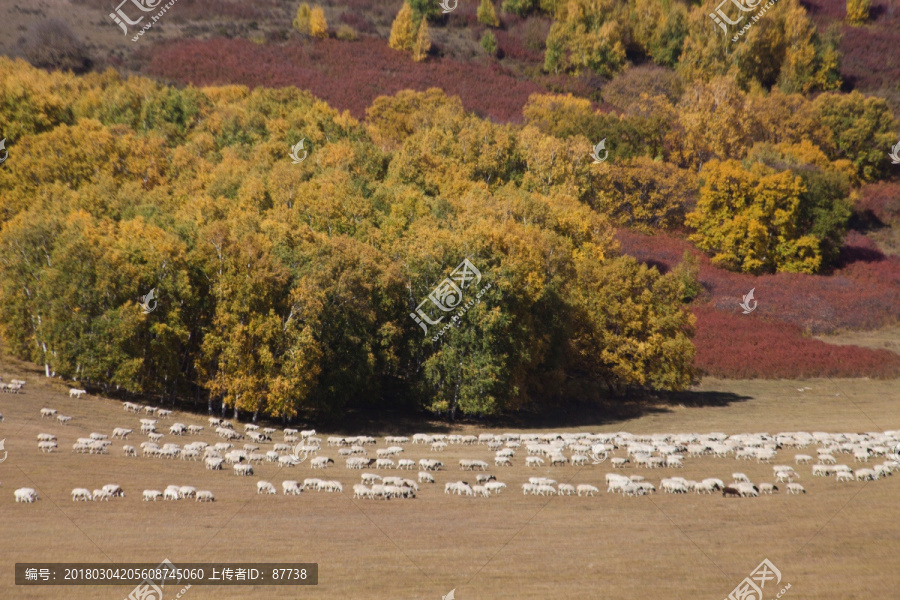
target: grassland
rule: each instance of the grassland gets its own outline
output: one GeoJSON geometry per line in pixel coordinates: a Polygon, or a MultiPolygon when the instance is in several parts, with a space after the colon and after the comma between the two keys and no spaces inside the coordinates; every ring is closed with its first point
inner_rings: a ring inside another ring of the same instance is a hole
{"type": "MultiPolygon", "coordinates": [[[[93,396],[69,400],[63,385],[21,370],[22,364],[5,361],[0,372],[5,378],[26,377],[26,394],[0,396],[1,432],[10,456],[0,467],[0,598],[114,599],[126,596],[131,587],[12,587],[12,564],[27,561],[135,562],[266,561],[318,562],[320,584],[314,588],[193,587],[184,595],[192,598],[438,598],[454,587],[458,598],[724,598],[766,556],[791,584],[790,598],[890,598],[896,590],[900,527],[895,517],[900,476],[874,482],[842,484],[809,476],[809,468],[799,467],[807,495],[725,499],[718,495],[625,497],[617,496],[543,498],[516,493],[519,484],[534,474],[601,487],[609,465],[525,469],[519,456],[514,467],[491,469],[510,488],[502,495],[480,500],[442,494],[443,482],[467,477],[452,466],[462,457],[487,458],[487,448],[451,446],[439,456],[450,469],[437,473],[437,484],[408,501],[354,501],[347,491],[360,475],[337,464],[326,475],[344,482],[345,494],[306,492],[300,497],[256,496],[255,480],[302,479],[313,475],[306,463],[288,471],[264,464],[251,479],[205,470],[200,463],[121,456],[121,442],[114,442],[110,456],[74,455],[69,449],[74,438],[123,426],[136,428],[137,416],[123,412],[120,402],[93,396]],[[218,502],[140,502],[141,489],[161,489],[171,483],[213,490],[218,502]],[[110,482],[120,483],[128,495],[108,503],[72,503],[69,493],[76,486],[95,488],[110,482]],[[61,451],[50,456],[38,453],[35,437],[44,430],[58,435],[61,451]],[[22,486],[36,487],[42,499],[33,505],[14,504],[12,490],[22,486]],[[39,417],[41,407],[52,407],[75,418],[67,427],[39,417]]],[[[557,430],[655,432],[870,431],[900,428],[898,382],[857,380],[706,381],[694,392],[669,403],[647,407],[638,418],[557,430]]],[[[755,481],[771,481],[770,465],[706,457],[688,460],[681,476],[730,478],[731,471],[743,470],[755,481]]],[[[172,420],[206,425],[204,415],[177,413],[172,420]]],[[[407,446],[406,454],[416,459],[434,454],[420,446],[407,446]]],[[[781,451],[778,462],[789,462],[793,451],[781,451]]],[[[643,472],[655,484],[665,473],[643,472]]],[[[206,431],[199,438],[212,443],[216,439],[206,431]]],[[[466,425],[452,431],[483,431],[466,425]]]]}

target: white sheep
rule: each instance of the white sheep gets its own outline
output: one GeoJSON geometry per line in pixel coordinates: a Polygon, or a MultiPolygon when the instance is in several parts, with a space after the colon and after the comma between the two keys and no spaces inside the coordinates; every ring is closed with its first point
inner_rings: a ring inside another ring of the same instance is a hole
{"type": "Polygon", "coordinates": [[[732,474],[732,477],[734,481],[743,482],[749,483],[750,481],[748,477],[743,473],[737,472],[732,474]]]}
{"type": "Polygon", "coordinates": [[[490,492],[485,486],[481,485],[476,485],[472,487],[472,489],[475,496],[490,497],[490,492]]]}
{"type": "Polygon", "coordinates": [[[371,485],[378,481],[382,481],[382,477],[376,474],[368,473],[362,473],[361,478],[364,483],[371,485]]]}
{"type": "Polygon", "coordinates": [[[58,414],[57,419],[60,424],[66,425],[72,420],[72,416],[67,416],[59,415],[58,414]]]}
{"type": "Polygon", "coordinates": [[[41,416],[41,418],[48,417],[52,417],[56,415],[58,410],[46,408],[42,408],[40,412],[41,416]]]}
{"type": "Polygon", "coordinates": [[[797,483],[788,483],[787,488],[787,494],[794,494],[807,493],[803,486],[797,483]]]}
{"type": "Polygon", "coordinates": [[[85,488],[76,488],[71,491],[73,501],[93,501],[93,497],[91,491],[85,488]]]}
{"type": "Polygon", "coordinates": [[[273,495],[277,494],[276,489],[273,484],[267,481],[261,481],[263,480],[257,482],[257,494],[261,494],[264,493],[268,494],[273,495]]]}
{"type": "Polygon", "coordinates": [[[207,491],[198,491],[196,494],[195,501],[200,502],[212,502],[215,500],[214,496],[211,491],[207,491]]]}
{"type": "Polygon", "coordinates": [[[235,464],[233,467],[234,474],[242,476],[248,476],[253,474],[253,469],[251,465],[247,464],[235,464]]]}
{"type": "Polygon", "coordinates": [[[599,493],[599,489],[594,486],[586,484],[581,484],[576,487],[578,497],[579,496],[583,495],[581,494],[593,496],[595,493],[599,493]]]}
{"type": "Polygon", "coordinates": [[[297,481],[293,480],[286,480],[282,482],[283,494],[286,495],[300,495],[302,491],[297,481]]]}
{"type": "Polygon", "coordinates": [[[526,461],[525,463],[527,467],[538,467],[544,464],[544,460],[542,458],[534,456],[526,457],[526,461]]]}
{"type": "Polygon", "coordinates": [[[763,493],[767,494],[772,495],[774,491],[777,491],[778,489],[774,484],[768,483],[760,483],[758,487],[759,493],[763,494],[763,493]]]}
{"type": "Polygon", "coordinates": [[[431,483],[435,482],[433,475],[429,473],[421,470],[418,474],[418,480],[420,483],[424,482],[431,483]]]}
{"type": "Polygon", "coordinates": [[[125,494],[121,487],[117,484],[105,484],[102,489],[106,492],[112,497],[124,497],[125,494]]]}
{"type": "Polygon", "coordinates": [[[560,495],[564,494],[569,495],[576,493],[576,489],[574,485],[562,483],[558,485],[558,491],[560,495]]]}
{"type": "Polygon", "coordinates": [[[32,488],[20,488],[15,490],[14,494],[16,503],[23,502],[28,503],[32,503],[38,499],[39,499],[36,491],[32,488]]]}
{"type": "Polygon", "coordinates": [[[169,486],[164,490],[163,499],[167,501],[168,500],[172,500],[176,501],[180,499],[178,488],[177,486],[173,487],[169,486]]]}
{"type": "Polygon", "coordinates": [[[69,393],[70,399],[71,397],[80,398],[87,393],[86,390],[73,388],[70,388],[69,393]]]}
{"type": "Polygon", "coordinates": [[[211,457],[205,459],[205,466],[207,470],[221,470],[224,459],[211,457]]]}
{"type": "Polygon", "coordinates": [[[334,463],[333,459],[327,457],[321,456],[323,457],[317,457],[310,460],[310,464],[311,468],[316,469],[326,469],[329,463],[334,463]]]}
{"type": "Polygon", "coordinates": [[[157,490],[144,490],[142,496],[143,501],[155,501],[163,496],[163,493],[157,490]]]}
{"type": "Polygon", "coordinates": [[[501,482],[494,481],[490,481],[486,483],[485,482],[484,486],[487,490],[494,494],[498,494],[507,487],[505,483],[501,482]]]}
{"type": "Polygon", "coordinates": [[[354,492],[353,499],[364,498],[373,498],[372,490],[364,485],[360,484],[354,484],[353,487],[354,492]]]}
{"type": "Polygon", "coordinates": [[[57,437],[52,434],[42,433],[37,436],[38,441],[56,441],[57,437]]]}
{"type": "Polygon", "coordinates": [[[840,482],[850,481],[854,481],[854,474],[850,471],[840,471],[836,473],[836,481],[842,481],[840,482]]]}

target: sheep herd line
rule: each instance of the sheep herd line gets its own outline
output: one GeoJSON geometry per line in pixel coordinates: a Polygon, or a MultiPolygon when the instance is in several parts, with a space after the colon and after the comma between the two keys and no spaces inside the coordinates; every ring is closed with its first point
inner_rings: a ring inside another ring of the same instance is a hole
{"type": "MultiPolygon", "coordinates": [[[[900,431],[853,433],[801,432],[724,434],[720,433],[693,433],[638,435],[625,432],[609,433],[515,433],[468,435],[424,434],[383,437],[384,447],[373,448],[379,440],[369,436],[319,438],[314,430],[262,428],[252,423],[244,424],[240,434],[229,421],[210,416],[207,428],[224,441],[212,444],[202,441],[160,444],[166,435],[157,431],[161,419],[172,419],[172,411],[126,402],[123,410],[141,417],[130,427],[114,427],[110,434],[95,432],[71,442],[72,453],[109,454],[113,440],[127,441],[136,428],[148,438],[137,446],[123,444],[120,451],[126,456],[202,462],[207,470],[221,471],[227,463],[235,476],[251,476],[268,465],[293,469],[308,461],[310,470],[327,471],[336,460],[323,454],[335,450],[347,469],[418,471],[416,479],[365,472],[352,488],[354,499],[413,499],[420,493],[420,485],[436,485],[435,474],[447,471],[443,462],[435,458],[452,444],[487,451],[487,460],[459,459],[459,470],[475,472],[475,481],[457,480],[444,482],[444,494],[483,498],[501,494],[508,486],[496,476],[519,460],[528,468],[581,467],[563,479],[587,476],[606,460],[613,471],[605,474],[606,492],[632,497],[659,492],[673,494],[722,492],[723,497],[752,497],[779,492],[778,483],[783,483],[788,494],[806,494],[797,471],[801,465],[808,466],[813,477],[833,477],[836,482],[873,481],[885,478],[900,467],[900,431]],[[779,451],[794,451],[793,464],[773,464],[771,481],[754,483],[742,472],[732,472],[730,484],[715,476],[696,481],[674,476],[662,477],[657,486],[641,474],[625,475],[626,469],[667,470],[683,469],[685,461],[702,456],[770,464],[777,459],[779,451]],[[430,453],[431,458],[400,458],[416,451],[430,453]],[[838,464],[839,458],[855,465],[838,464]],[[497,469],[497,475],[486,472],[493,467],[497,469]],[[234,446],[243,440],[241,449],[234,446]]],[[[593,496],[601,490],[590,483],[560,483],[548,477],[531,477],[520,486],[525,496],[593,496]]],[[[165,490],[145,489],[141,495],[142,501],[215,501],[214,493],[187,485],[169,485],[165,490]]],[[[299,496],[305,491],[344,493],[341,481],[311,477],[303,480],[287,479],[280,482],[283,495],[299,496]]],[[[72,501],[103,501],[126,496],[119,484],[111,483],[94,490],[82,486],[72,490],[72,501]]],[[[168,435],[178,438],[205,434],[206,426],[176,422],[168,426],[168,435]]],[[[40,453],[58,452],[58,439],[55,433],[39,433],[37,439],[40,453]]],[[[39,496],[33,488],[16,489],[15,502],[33,503],[39,496]]],[[[49,408],[42,408],[39,415],[64,426],[72,420],[49,408]]],[[[261,479],[256,484],[256,494],[277,495],[276,485],[261,479]]],[[[69,397],[81,398],[85,391],[72,389],[69,397]]]]}

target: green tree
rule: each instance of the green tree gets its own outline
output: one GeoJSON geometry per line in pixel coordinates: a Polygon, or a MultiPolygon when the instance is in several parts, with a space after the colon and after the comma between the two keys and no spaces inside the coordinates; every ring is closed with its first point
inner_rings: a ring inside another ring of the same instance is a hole
{"type": "Polygon", "coordinates": [[[494,56],[497,54],[498,46],[496,38],[491,31],[486,31],[482,37],[480,43],[481,46],[489,55],[494,56]]]}

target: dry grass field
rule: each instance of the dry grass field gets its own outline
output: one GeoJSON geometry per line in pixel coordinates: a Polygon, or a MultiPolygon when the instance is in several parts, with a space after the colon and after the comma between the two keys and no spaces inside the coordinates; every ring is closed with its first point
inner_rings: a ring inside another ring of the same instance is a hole
{"type": "MultiPolygon", "coordinates": [[[[345,484],[343,494],[305,492],[299,497],[256,495],[256,480],[282,481],[322,475],[304,463],[290,470],[263,463],[250,478],[205,470],[200,462],[122,457],[122,441],[114,441],[109,455],[72,454],[73,439],[123,426],[139,431],[138,416],[124,411],[120,402],[93,396],[70,400],[62,384],[46,381],[20,363],[7,360],[0,364],[0,377],[28,379],[24,395],[0,394],[0,439],[5,438],[8,458],[0,467],[0,599],[121,600],[133,586],[14,587],[13,563],[29,561],[131,562],[288,561],[319,563],[318,587],[193,587],[182,596],[191,600],[245,598],[438,599],[455,587],[457,599],[556,598],[723,598],[766,557],[780,569],[789,599],[894,599],[899,582],[900,524],[897,519],[900,476],[869,482],[839,484],[832,478],[813,478],[807,465],[797,467],[808,494],[734,499],[715,495],[656,495],[630,498],[605,493],[604,476],[610,465],[525,469],[522,448],[510,468],[490,468],[509,487],[502,495],[476,499],[443,494],[444,481],[475,478],[455,467],[460,457],[491,459],[486,446],[450,446],[439,455],[420,445],[406,445],[405,458],[439,457],[448,467],[413,500],[353,501],[351,485],[359,481],[359,471],[346,471],[336,449],[325,447],[321,453],[338,459],[324,474],[345,484]],[[598,497],[523,497],[519,485],[535,474],[602,488],[598,497]],[[142,489],[163,489],[169,484],[190,485],[215,492],[216,503],[140,501],[142,489]],[[101,503],[72,503],[72,487],[97,488],[112,481],[124,487],[127,497],[101,503]],[[38,452],[36,435],[50,431],[59,438],[59,452],[49,455],[38,452]],[[24,486],[36,488],[42,500],[30,505],[14,503],[13,490],[24,486]],[[67,427],[38,416],[44,406],[75,417],[67,427]]],[[[838,380],[744,382],[707,380],[680,404],[652,407],[639,417],[619,422],[586,423],[577,430],[651,432],[879,431],[900,428],[900,392],[896,381],[838,380]],[[727,392],[734,401],[714,406],[701,399],[727,392]]],[[[688,459],[677,474],[687,478],[717,477],[730,482],[733,470],[747,473],[754,482],[772,481],[770,464],[707,457],[688,459]]],[[[173,439],[168,434],[162,442],[215,441],[204,416],[178,413],[170,420],[206,425],[203,435],[173,439]]],[[[639,470],[629,466],[624,474],[639,472],[656,484],[673,470],[639,470]]],[[[793,463],[793,450],[781,450],[776,463],[793,463]]],[[[135,433],[126,442],[136,446],[147,438],[135,433]]],[[[850,455],[839,460],[854,466],[850,455]]],[[[465,426],[459,433],[478,433],[465,426]]]]}

